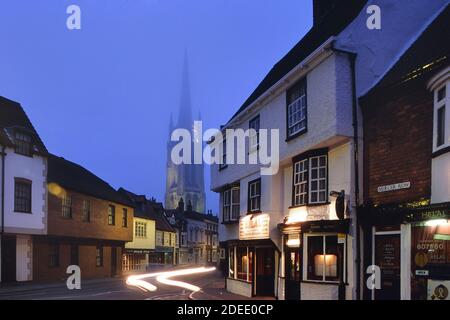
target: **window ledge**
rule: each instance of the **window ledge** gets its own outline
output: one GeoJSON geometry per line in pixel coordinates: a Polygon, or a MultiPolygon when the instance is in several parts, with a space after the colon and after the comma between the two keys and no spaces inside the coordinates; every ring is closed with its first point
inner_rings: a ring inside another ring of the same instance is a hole
{"type": "Polygon", "coordinates": [[[228,165],[219,165],[219,172],[226,169],[227,167],[228,169],[228,165]]]}
{"type": "Polygon", "coordinates": [[[298,205],[293,205],[288,207],[288,209],[291,209],[303,207],[309,208],[307,207],[315,207],[329,205],[332,203],[328,201],[327,202],[319,203],[308,204],[298,205]]]}
{"type": "Polygon", "coordinates": [[[289,142],[293,140],[306,133],[307,133],[307,128],[304,129],[290,136],[286,136],[288,137],[285,139],[285,142],[289,142]]]}
{"type": "Polygon", "coordinates": [[[432,158],[436,158],[444,154],[449,153],[450,153],[450,145],[443,147],[439,149],[438,149],[432,153],[432,158]]]}
{"type": "MultiPolygon", "coordinates": [[[[313,284],[328,285],[337,285],[335,286],[342,284],[338,281],[330,281],[312,280],[304,280],[300,282],[303,283],[313,284]]],[[[345,284],[347,283],[342,283],[345,284]]]]}
{"type": "Polygon", "coordinates": [[[247,215],[258,214],[262,213],[262,210],[256,210],[254,211],[249,211],[246,213],[247,215]]]}
{"type": "Polygon", "coordinates": [[[14,210],[14,213],[28,214],[32,214],[32,212],[30,211],[26,211],[14,210]]]}
{"type": "Polygon", "coordinates": [[[223,221],[220,223],[226,225],[229,224],[235,224],[239,223],[239,220],[232,220],[228,221],[223,221]]]}

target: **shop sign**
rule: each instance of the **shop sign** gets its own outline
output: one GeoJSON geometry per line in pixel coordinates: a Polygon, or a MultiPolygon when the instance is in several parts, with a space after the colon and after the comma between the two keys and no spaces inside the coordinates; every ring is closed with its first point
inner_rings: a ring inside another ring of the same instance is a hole
{"type": "Polygon", "coordinates": [[[240,219],[239,224],[239,240],[246,240],[269,239],[269,230],[270,216],[267,214],[258,214],[254,215],[248,215],[240,219]]]}
{"type": "Polygon", "coordinates": [[[399,183],[388,185],[378,187],[377,191],[380,193],[393,191],[405,189],[409,189],[411,187],[411,183],[409,182],[401,182],[403,183],[399,183]]]}
{"type": "Polygon", "coordinates": [[[442,219],[446,219],[450,218],[450,208],[433,208],[429,209],[425,209],[417,210],[416,212],[412,212],[406,216],[406,221],[408,222],[421,221],[431,220],[442,219]]]}

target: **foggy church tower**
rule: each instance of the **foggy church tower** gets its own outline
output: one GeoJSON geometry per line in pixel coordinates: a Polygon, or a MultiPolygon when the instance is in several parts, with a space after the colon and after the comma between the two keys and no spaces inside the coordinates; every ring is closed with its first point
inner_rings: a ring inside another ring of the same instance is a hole
{"type": "MultiPolygon", "coordinates": [[[[165,205],[166,209],[174,209],[178,207],[178,203],[181,197],[182,197],[186,206],[191,201],[193,211],[201,212],[205,212],[204,168],[202,164],[198,165],[192,164],[187,164],[175,165],[171,160],[171,150],[175,143],[170,141],[170,136],[173,130],[177,128],[182,128],[190,130],[192,135],[193,126],[189,79],[189,72],[188,67],[187,56],[185,53],[182,77],[182,81],[180,105],[177,123],[174,125],[172,115],[170,119],[168,140],[167,147],[166,182],[165,205]]],[[[193,142],[192,142],[191,150],[193,150],[193,142]]]]}

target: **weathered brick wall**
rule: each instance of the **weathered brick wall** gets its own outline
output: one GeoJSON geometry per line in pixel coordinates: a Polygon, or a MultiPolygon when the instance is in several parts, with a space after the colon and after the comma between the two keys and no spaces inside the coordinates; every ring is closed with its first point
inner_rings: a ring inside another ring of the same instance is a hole
{"type": "Polygon", "coordinates": [[[53,235],[110,240],[128,241],[132,241],[133,234],[133,209],[131,208],[104,200],[95,198],[82,194],[68,190],[62,190],[72,197],[72,219],[67,219],[62,216],[62,208],[61,195],[55,194],[49,191],[48,198],[48,234],[53,235]],[[90,217],[90,222],[86,222],[82,220],[82,207],[84,199],[90,200],[90,206],[91,210],[90,217]],[[108,225],[108,207],[110,204],[115,206],[115,226],[108,225]],[[122,209],[127,207],[127,227],[122,227],[122,209]]]}
{"type": "Polygon", "coordinates": [[[382,90],[377,96],[373,96],[362,102],[364,129],[364,195],[365,201],[371,200],[376,204],[398,203],[417,200],[430,197],[431,189],[431,162],[433,127],[433,95],[427,90],[423,81],[399,85],[393,90],[382,90]],[[380,193],[376,190],[380,186],[404,182],[411,181],[411,188],[409,189],[380,193]]]}

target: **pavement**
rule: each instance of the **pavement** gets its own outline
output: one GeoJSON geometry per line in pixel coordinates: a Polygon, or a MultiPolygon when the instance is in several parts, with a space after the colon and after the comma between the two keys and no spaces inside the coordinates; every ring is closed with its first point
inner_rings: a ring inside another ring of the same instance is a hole
{"type": "MultiPolygon", "coordinates": [[[[156,291],[144,291],[126,284],[126,277],[107,278],[90,280],[82,280],[80,290],[69,290],[65,282],[49,283],[44,284],[36,283],[17,283],[0,286],[0,300],[251,300],[248,298],[230,293],[225,290],[225,280],[218,270],[207,273],[178,276],[170,279],[185,282],[200,287],[200,291],[195,292],[179,287],[158,282],[155,278],[154,279],[144,279],[157,287],[156,291]]],[[[160,271],[167,271],[178,270],[188,268],[188,266],[177,266],[169,269],[165,268],[160,271]]]]}

